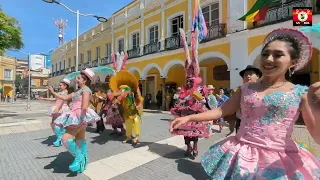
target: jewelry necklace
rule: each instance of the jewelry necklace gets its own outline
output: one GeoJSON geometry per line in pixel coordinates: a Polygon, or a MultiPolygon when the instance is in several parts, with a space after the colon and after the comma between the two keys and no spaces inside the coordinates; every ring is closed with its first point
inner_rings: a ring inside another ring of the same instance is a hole
{"type": "Polygon", "coordinates": [[[265,85],[262,81],[260,81],[261,83],[264,87],[268,87],[272,89],[275,89],[283,86],[286,82],[285,80],[281,85],[275,86],[276,85],[270,86],[265,85]]]}

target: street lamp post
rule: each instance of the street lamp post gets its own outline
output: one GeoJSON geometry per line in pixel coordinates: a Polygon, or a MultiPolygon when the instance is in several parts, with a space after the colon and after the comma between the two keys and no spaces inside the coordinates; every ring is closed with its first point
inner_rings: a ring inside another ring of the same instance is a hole
{"type": "MultiPolygon", "coordinates": [[[[79,10],[74,11],[62,3],[57,1],[58,0],[43,0],[44,2],[49,3],[54,3],[62,6],[69,11],[74,14],[76,14],[76,59],[75,70],[78,71],[79,59],[78,60],[79,56],[79,22],[80,16],[89,16],[94,17],[100,22],[106,22],[108,21],[107,18],[99,16],[98,16],[91,14],[83,14],[79,12],[79,10]]],[[[75,89],[77,89],[77,85],[75,85],[75,89]]]]}
{"type": "Polygon", "coordinates": [[[30,99],[31,93],[31,75],[30,62],[31,54],[29,53],[24,52],[19,50],[18,52],[22,53],[28,56],[28,93],[27,106],[26,110],[28,111],[32,110],[30,108],[31,104],[30,106],[31,97],[30,99]]]}
{"type": "Polygon", "coordinates": [[[30,64],[30,60],[31,56],[29,52],[28,57],[29,61],[28,66],[28,95],[27,106],[26,110],[28,111],[32,110],[30,108],[30,103],[31,99],[30,95],[31,97],[31,73],[30,64]]]}

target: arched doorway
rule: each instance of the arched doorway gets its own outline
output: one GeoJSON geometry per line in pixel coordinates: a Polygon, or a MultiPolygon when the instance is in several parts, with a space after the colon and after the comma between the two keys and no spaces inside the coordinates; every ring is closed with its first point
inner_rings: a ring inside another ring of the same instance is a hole
{"type": "Polygon", "coordinates": [[[200,66],[200,76],[204,85],[213,85],[217,90],[221,87],[226,88],[230,88],[230,73],[228,70],[228,66],[224,60],[220,58],[214,57],[208,57],[201,60],[199,64],[200,66]]]}
{"type": "Polygon", "coordinates": [[[142,86],[142,84],[140,76],[140,72],[136,70],[135,70],[132,72],[130,73],[133,74],[133,75],[139,83],[139,88],[142,95],[144,94],[142,86]]]}
{"type": "Polygon", "coordinates": [[[150,93],[152,97],[152,102],[156,102],[156,96],[158,91],[161,90],[161,79],[162,73],[161,69],[157,64],[153,63],[152,63],[150,64],[149,64],[144,68],[142,72],[141,77],[146,80],[146,94],[150,93]]]}
{"type": "Polygon", "coordinates": [[[3,93],[5,97],[7,96],[12,97],[13,93],[13,88],[9,86],[4,86],[3,93]]]}
{"type": "Polygon", "coordinates": [[[185,61],[181,60],[172,60],[167,63],[166,64],[163,69],[164,77],[166,77],[166,84],[174,84],[174,82],[177,86],[181,86],[184,85],[185,81],[185,66],[184,68],[185,61]]]}

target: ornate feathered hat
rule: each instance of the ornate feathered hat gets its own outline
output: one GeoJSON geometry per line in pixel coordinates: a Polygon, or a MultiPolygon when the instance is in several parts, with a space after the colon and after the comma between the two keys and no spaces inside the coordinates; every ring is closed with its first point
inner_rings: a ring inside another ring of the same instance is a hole
{"type": "Polygon", "coordinates": [[[135,90],[136,92],[138,88],[139,90],[138,81],[129,71],[124,70],[128,57],[127,53],[121,52],[121,55],[120,53],[114,54],[112,54],[113,67],[116,72],[116,74],[115,75],[110,77],[109,81],[109,85],[110,89],[114,92],[118,91],[118,88],[121,86],[126,85],[135,90]]]}
{"type": "Polygon", "coordinates": [[[191,46],[191,50],[192,54],[191,58],[190,55],[186,38],[186,35],[183,29],[179,29],[180,31],[180,40],[182,43],[184,50],[186,58],[185,65],[186,78],[189,79],[193,79],[194,83],[196,84],[200,84],[202,80],[199,76],[200,72],[200,69],[198,59],[198,29],[196,28],[194,33],[192,33],[191,46]]]}
{"type": "Polygon", "coordinates": [[[264,48],[265,46],[276,38],[280,36],[284,36],[285,35],[290,36],[294,38],[298,41],[299,45],[300,49],[301,47],[300,57],[294,70],[294,71],[298,71],[305,67],[311,59],[312,55],[312,44],[310,40],[303,32],[293,28],[281,28],[274,30],[268,34],[264,40],[263,45],[264,48]]]}

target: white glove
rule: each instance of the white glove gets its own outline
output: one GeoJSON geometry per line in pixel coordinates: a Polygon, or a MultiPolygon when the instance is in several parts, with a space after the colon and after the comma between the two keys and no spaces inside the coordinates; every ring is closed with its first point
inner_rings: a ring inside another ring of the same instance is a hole
{"type": "Polygon", "coordinates": [[[205,98],[203,98],[200,102],[203,104],[207,103],[206,102],[205,98]]]}
{"type": "Polygon", "coordinates": [[[192,95],[191,94],[189,95],[184,99],[187,100],[191,100],[192,99],[192,95]]]}

